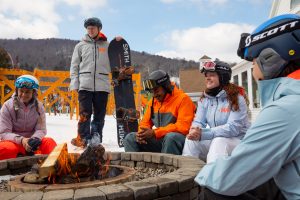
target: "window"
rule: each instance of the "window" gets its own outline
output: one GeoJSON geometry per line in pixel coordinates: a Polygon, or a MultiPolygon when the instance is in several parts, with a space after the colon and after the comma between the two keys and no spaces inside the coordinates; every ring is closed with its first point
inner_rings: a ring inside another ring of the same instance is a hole
{"type": "Polygon", "coordinates": [[[235,75],[233,78],[233,83],[237,85],[238,85],[238,75],[235,75]]]}
{"type": "Polygon", "coordinates": [[[290,10],[291,9],[292,11],[295,7],[299,6],[300,8],[300,0],[291,0],[290,10]]]}
{"type": "Polygon", "coordinates": [[[245,72],[242,72],[242,86],[245,90],[248,95],[248,84],[247,71],[243,71],[245,72]]]}
{"type": "MultiPolygon", "coordinates": [[[[258,87],[257,83],[253,77],[252,75],[252,88],[253,102],[253,108],[260,108],[260,101],[259,96],[258,87]]],[[[252,69],[252,73],[253,75],[253,67],[252,69]]]]}

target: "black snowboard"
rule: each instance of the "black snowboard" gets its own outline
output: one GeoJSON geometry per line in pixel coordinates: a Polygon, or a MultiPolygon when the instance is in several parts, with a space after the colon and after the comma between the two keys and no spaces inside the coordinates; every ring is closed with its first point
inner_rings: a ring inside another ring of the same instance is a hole
{"type": "Polygon", "coordinates": [[[135,112],[135,103],[132,76],[131,74],[124,73],[124,70],[131,68],[131,59],[130,48],[128,44],[124,39],[117,41],[115,39],[110,42],[108,49],[108,53],[112,75],[112,83],[114,86],[114,93],[116,113],[117,125],[118,143],[120,147],[123,147],[123,140],[128,133],[132,132],[136,132],[138,129],[138,120],[130,117],[131,112],[135,112]]]}

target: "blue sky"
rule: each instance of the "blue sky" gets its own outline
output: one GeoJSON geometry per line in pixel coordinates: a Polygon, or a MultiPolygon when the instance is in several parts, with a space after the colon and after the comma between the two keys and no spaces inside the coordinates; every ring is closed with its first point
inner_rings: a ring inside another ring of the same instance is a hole
{"type": "Polygon", "coordinates": [[[18,37],[23,38],[31,38],[35,39],[44,38],[62,38],[80,40],[85,33],[83,22],[85,18],[93,16],[99,17],[103,24],[103,33],[107,35],[110,41],[115,35],[121,35],[127,40],[130,45],[132,50],[143,51],[153,54],[162,55],[168,57],[173,57],[184,58],[188,60],[198,60],[201,56],[205,54],[213,58],[217,57],[226,61],[240,61],[236,54],[236,50],[239,40],[240,33],[253,31],[256,26],[268,19],[272,4],[272,0],[87,0],[0,0],[0,38],[14,39],[18,37]]]}

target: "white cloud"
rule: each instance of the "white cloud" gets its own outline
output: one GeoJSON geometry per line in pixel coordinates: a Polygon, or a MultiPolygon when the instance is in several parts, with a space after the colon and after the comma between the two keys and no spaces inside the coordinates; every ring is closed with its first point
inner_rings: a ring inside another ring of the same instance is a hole
{"type": "Polygon", "coordinates": [[[18,37],[27,38],[42,38],[53,37],[58,36],[59,31],[57,27],[57,23],[61,20],[60,16],[55,12],[55,1],[33,0],[20,1],[0,0],[0,28],[1,26],[0,37],[3,38],[14,38],[18,37]]]}
{"type": "Polygon", "coordinates": [[[181,1],[182,0],[161,0],[162,3],[170,4],[181,1]]]}
{"type": "MultiPolygon", "coordinates": [[[[91,0],[87,1],[77,0],[50,0],[52,1],[44,0],[0,0],[0,25],[1,29],[0,34],[0,38],[14,39],[18,37],[23,38],[29,38],[36,39],[45,38],[58,37],[59,35],[58,23],[62,20],[62,18],[56,9],[57,6],[64,6],[63,2],[72,7],[78,6],[81,14],[86,17],[91,16],[101,7],[106,6],[108,0],[91,0]]],[[[69,15],[65,18],[72,22],[75,18],[73,15],[69,15]]]]}
{"type": "Polygon", "coordinates": [[[212,4],[223,4],[227,3],[228,0],[210,0],[209,2],[212,4]]]}
{"type": "Polygon", "coordinates": [[[198,61],[201,56],[206,55],[213,58],[218,58],[222,60],[232,62],[240,60],[236,54],[237,49],[241,33],[246,32],[251,32],[255,27],[247,24],[218,23],[208,27],[198,27],[192,28],[185,30],[175,30],[169,33],[166,33],[160,36],[155,40],[158,42],[164,42],[167,49],[159,52],[156,54],[172,58],[176,57],[183,58],[190,60],[198,61]]]}
{"type": "Polygon", "coordinates": [[[106,6],[107,2],[107,0],[89,0],[85,1],[81,0],[61,0],[63,1],[69,5],[72,6],[78,6],[80,7],[80,11],[83,16],[91,16],[96,11],[100,8],[106,6]]]}
{"type": "Polygon", "coordinates": [[[185,1],[181,0],[160,0],[162,3],[169,4],[181,2],[184,3],[191,2],[189,3],[196,4],[202,6],[209,4],[210,5],[220,5],[224,4],[228,2],[228,0],[189,0],[185,1]]]}

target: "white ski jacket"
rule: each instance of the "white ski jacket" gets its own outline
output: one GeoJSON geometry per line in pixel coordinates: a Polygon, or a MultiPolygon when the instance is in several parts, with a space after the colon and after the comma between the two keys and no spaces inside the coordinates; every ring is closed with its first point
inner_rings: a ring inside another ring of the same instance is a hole
{"type": "Polygon", "coordinates": [[[71,90],[75,90],[100,91],[110,92],[110,86],[109,79],[110,67],[108,53],[108,47],[109,43],[106,41],[106,37],[102,34],[99,40],[93,40],[87,35],[75,46],[72,58],[70,70],[70,76],[71,80],[70,87],[71,90]]]}

